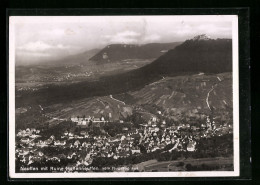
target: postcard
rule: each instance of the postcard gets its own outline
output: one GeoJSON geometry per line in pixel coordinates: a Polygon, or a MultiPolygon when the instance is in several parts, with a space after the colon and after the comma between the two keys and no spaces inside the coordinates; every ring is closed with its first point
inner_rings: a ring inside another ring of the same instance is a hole
{"type": "Polygon", "coordinates": [[[134,16],[9,16],[9,172],[10,178],[92,178],[147,177],[234,177],[240,175],[239,142],[239,97],[238,58],[238,17],[234,15],[167,15],[134,16]]]}

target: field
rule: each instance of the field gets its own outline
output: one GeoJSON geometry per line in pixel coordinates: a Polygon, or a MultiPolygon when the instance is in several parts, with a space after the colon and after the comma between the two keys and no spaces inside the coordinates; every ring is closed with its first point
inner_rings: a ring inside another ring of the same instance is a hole
{"type": "Polygon", "coordinates": [[[62,66],[43,65],[31,66],[16,66],[16,83],[28,83],[28,86],[36,86],[40,83],[48,85],[49,83],[62,82],[73,82],[89,80],[96,80],[103,76],[120,73],[136,69],[141,67],[152,62],[152,60],[134,60],[129,60],[121,61],[110,63],[106,63],[97,65],[94,61],[88,61],[83,64],[66,64],[62,66]]]}
{"type": "Polygon", "coordinates": [[[132,91],[128,93],[121,94],[114,96],[127,103],[142,106],[152,105],[157,109],[161,110],[163,115],[173,116],[173,114],[179,113],[183,113],[187,114],[191,116],[195,114],[208,114],[215,110],[215,114],[216,113],[221,110],[232,109],[233,105],[232,94],[232,73],[222,73],[224,74],[208,75],[203,74],[190,76],[168,77],[162,79],[154,83],[148,85],[138,91],[132,91]]]}
{"type": "MultiPolygon", "coordinates": [[[[188,158],[188,159],[172,161],[160,162],[153,163],[148,165],[144,166],[144,170],[147,172],[154,171],[161,171],[159,172],[168,171],[183,171],[187,170],[187,164],[189,169],[190,164],[193,167],[201,167],[203,164],[203,167],[208,168],[212,167],[213,170],[213,167],[215,172],[215,170],[219,171],[218,170],[226,171],[233,170],[233,159],[232,157],[226,158],[221,158],[223,157],[219,158],[212,158],[194,159],[188,158]]],[[[202,171],[203,171],[203,169],[199,170],[202,171]]],[[[205,169],[204,169],[205,171],[207,170],[205,169]]]]}
{"type": "MultiPolygon", "coordinates": [[[[99,117],[103,116],[108,118],[110,114],[110,120],[118,120],[131,115],[134,110],[142,114],[145,119],[148,119],[152,116],[156,115],[161,110],[163,116],[177,121],[186,116],[187,122],[191,117],[198,118],[203,118],[203,115],[207,115],[213,111],[214,111],[215,115],[221,119],[225,120],[225,114],[230,113],[233,105],[232,100],[232,78],[231,73],[222,73],[224,74],[210,75],[204,75],[204,74],[189,76],[167,77],[160,80],[154,83],[152,83],[137,91],[129,91],[128,93],[80,99],[63,103],[51,104],[46,106],[42,105],[44,114],[48,117],[50,123],[55,122],[59,122],[72,117],[90,116],[99,117]]],[[[16,110],[24,109],[27,107],[22,107],[16,110]]],[[[39,107],[36,109],[40,111],[39,107]]]]}
{"type": "Polygon", "coordinates": [[[86,117],[90,116],[99,117],[104,116],[108,117],[110,112],[111,116],[110,119],[113,120],[119,120],[121,115],[121,114],[126,115],[131,115],[132,111],[132,109],[130,106],[126,105],[122,102],[118,101],[117,100],[110,96],[105,96],[101,97],[97,97],[93,98],[83,99],[79,101],[72,102],[68,104],[57,104],[45,107],[44,108],[46,111],[46,115],[50,117],[62,119],[67,119],[71,117],[78,117],[76,116],[82,117],[84,114],[86,117]]]}

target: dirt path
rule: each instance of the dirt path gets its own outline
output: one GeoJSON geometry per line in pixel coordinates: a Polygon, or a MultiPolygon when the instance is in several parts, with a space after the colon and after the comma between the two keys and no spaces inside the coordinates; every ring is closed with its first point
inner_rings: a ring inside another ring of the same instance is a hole
{"type": "MultiPolygon", "coordinates": [[[[208,102],[210,94],[216,87],[217,87],[219,83],[215,83],[217,84],[214,84],[210,90],[208,91],[206,99],[206,103],[210,111],[211,111],[210,105],[209,104],[209,100],[208,102]]],[[[223,81],[217,76],[218,81],[221,82],[223,81]]]]}
{"type": "Polygon", "coordinates": [[[114,100],[123,104],[124,106],[125,104],[125,102],[119,100],[112,97],[114,96],[110,95],[109,97],[114,100]]]}

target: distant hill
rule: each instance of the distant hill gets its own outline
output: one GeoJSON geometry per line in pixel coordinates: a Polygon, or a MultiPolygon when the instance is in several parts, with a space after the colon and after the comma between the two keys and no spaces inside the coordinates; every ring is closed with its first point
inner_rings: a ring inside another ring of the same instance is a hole
{"type": "Polygon", "coordinates": [[[137,90],[144,87],[146,85],[159,80],[167,76],[192,75],[200,72],[207,73],[215,73],[232,72],[232,39],[191,39],[193,40],[188,40],[174,49],[169,51],[153,62],[141,68],[124,73],[100,78],[100,80],[92,82],[85,81],[75,84],[63,86],[51,86],[47,89],[30,94],[26,94],[19,100],[16,101],[17,105],[22,104],[26,104],[35,102],[42,103],[46,102],[50,103],[68,101],[89,97],[121,93],[131,90],[137,90]]]}
{"type": "Polygon", "coordinates": [[[180,42],[174,42],[172,43],[153,43],[142,45],[121,44],[115,44],[109,45],[104,48],[89,60],[97,61],[95,62],[100,63],[119,61],[135,59],[155,59],[162,55],[166,52],[171,49],[173,49],[178,45],[182,43],[180,42]]]}

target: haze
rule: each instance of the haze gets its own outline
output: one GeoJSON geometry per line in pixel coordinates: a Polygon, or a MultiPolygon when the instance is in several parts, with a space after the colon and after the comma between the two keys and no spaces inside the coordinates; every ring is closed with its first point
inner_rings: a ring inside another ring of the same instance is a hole
{"type": "Polygon", "coordinates": [[[20,65],[25,64],[42,63],[47,61],[59,59],[66,56],[75,54],[97,48],[101,48],[107,45],[116,43],[129,44],[163,43],[184,41],[200,34],[206,34],[214,38],[232,38],[232,26],[230,17],[224,16],[108,16],[69,16],[71,17],[32,16],[22,17],[16,16],[10,18],[10,24],[14,24],[14,30],[15,52],[16,60],[20,65]]]}

